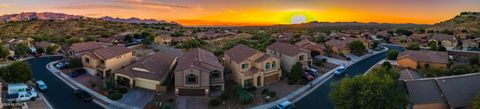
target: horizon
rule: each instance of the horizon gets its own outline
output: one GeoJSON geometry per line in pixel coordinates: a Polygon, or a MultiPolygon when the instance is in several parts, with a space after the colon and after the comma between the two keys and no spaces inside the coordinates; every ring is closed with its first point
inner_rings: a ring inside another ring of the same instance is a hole
{"type": "Polygon", "coordinates": [[[372,22],[379,23],[402,24],[410,23],[415,24],[433,24],[450,19],[463,12],[471,11],[476,12],[480,11],[480,1],[476,0],[458,0],[454,1],[446,0],[426,0],[422,1],[408,0],[391,0],[387,1],[373,0],[354,1],[352,0],[328,1],[319,1],[305,0],[298,2],[293,2],[285,0],[277,1],[268,0],[262,1],[258,1],[254,3],[246,1],[220,1],[208,0],[190,1],[178,0],[174,1],[168,0],[109,0],[103,1],[87,0],[79,1],[81,0],[64,1],[52,0],[40,1],[32,0],[16,1],[12,0],[10,1],[0,1],[0,14],[17,14],[23,12],[47,12],[62,13],[97,18],[108,16],[115,18],[129,18],[134,17],[142,19],[152,19],[170,21],[178,23],[185,26],[265,26],[287,24],[296,24],[307,23],[312,21],[325,22],[352,22],[367,23],[372,22]]]}

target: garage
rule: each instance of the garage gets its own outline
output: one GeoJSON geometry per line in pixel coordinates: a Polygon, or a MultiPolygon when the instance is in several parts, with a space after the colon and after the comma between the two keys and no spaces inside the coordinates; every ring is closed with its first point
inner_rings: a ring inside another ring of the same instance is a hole
{"type": "Polygon", "coordinates": [[[155,81],[140,79],[136,79],[135,82],[135,86],[138,87],[152,90],[156,90],[157,89],[156,87],[157,83],[155,81]]]}
{"type": "Polygon", "coordinates": [[[179,95],[184,96],[204,96],[205,94],[205,90],[203,89],[179,89],[179,95]]]}
{"type": "Polygon", "coordinates": [[[264,78],[264,83],[266,84],[274,82],[278,80],[279,80],[279,74],[278,73],[273,75],[272,75],[264,78]]]}

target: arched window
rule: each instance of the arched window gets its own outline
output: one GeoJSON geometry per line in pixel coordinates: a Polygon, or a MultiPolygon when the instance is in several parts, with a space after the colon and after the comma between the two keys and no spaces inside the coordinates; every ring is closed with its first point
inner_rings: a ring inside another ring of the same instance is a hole
{"type": "Polygon", "coordinates": [[[276,62],[274,60],[272,63],[272,68],[276,68],[276,62]]]}
{"type": "Polygon", "coordinates": [[[265,69],[267,69],[267,71],[270,67],[270,63],[266,63],[265,65],[265,69]]]}
{"type": "Polygon", "coordinates": [[[197,78],[199,77],[193,74],[190,74],[186,76],[186,83],[189,84],[197,84],[198,82],[197,83],[198,79],[197,78]]]}

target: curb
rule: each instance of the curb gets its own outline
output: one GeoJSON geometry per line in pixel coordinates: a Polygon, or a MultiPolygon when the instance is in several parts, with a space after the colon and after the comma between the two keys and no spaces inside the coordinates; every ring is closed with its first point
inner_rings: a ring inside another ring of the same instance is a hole
{"type": "Polygon", "coordinates": [[[131,106],[121,103],[120,102],[111,100],[104,96],[82,85],[76,82],[63,73],[62,73],[56,69],[57,68],[53,67],[53,64],[58,62],[60,61],[54,61],[47,64],[46,67],[48,70],[60,79],[65,83],[71,87],[76,90],[78,89],[82,89],[94,96],[99,100],[101,100],[107,103],[109,103],[110,104],[106,104],[101,103],[95,99],[94,98],[93,102],[104,108],[112,109],[113,108],[118,109],[116,108],[127,109],[139,109],[141,108],[131,106]],[[108,107],[108,105],[111,104],[115,104],[113,105],[117,107],[108,107]],[[67,78],[68,80],[68,81],[66,80],[67,78]]]}

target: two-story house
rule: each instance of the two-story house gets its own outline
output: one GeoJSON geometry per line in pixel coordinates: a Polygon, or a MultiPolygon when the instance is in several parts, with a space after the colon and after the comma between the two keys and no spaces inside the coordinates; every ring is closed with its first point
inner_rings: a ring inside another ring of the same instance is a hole
{"type": "Polygon", "coordinates": [[[202,49],[198,48],[187,51],[182,54],[178,61],[177,65],[174,72],[175,78],[175,94],[185,96],[204,96],[208,95],[212,93],[221,93],[225,89],[224,82],[224,67],[218,58],[212,53],[202,49]]]}
{"type": "Polygon", "coordinates": [[[252,87],[250,86],[258,87],[262,87],[265,85],[273,83],[279,80],[282,74],[282,70],[280,68],[281,63],[279,59],[275,57],[271,56],[242,44],[239,44],[225,52],[224,62],[227,70],[233,73],[233,77],[235,82],[236,82],[244,87],[252,87]]]}
{"type": "Polygon", "coordinates": [[[66,57],[71,58],[77,58],[81,57],[84,53],[87,53],[97,49],[104,48],[108,47],[110,44],[101,42],[97,42],[91,41],[93,42],[85,42],[75,43],[70,46],[67,51],[66,56],[66,57]]]}
{"type": "Polygon", "coordinates": [[[298,47],[300,46],[293,45],[289,43],[281,42],[277,42],[268,46],[266,52],[269,55],[280,59],[281,67],[283,71],[290,72],[291,69],[297,62],[302,64],[304,68],[309,68],[312,63],[312,59],[308,50],[298,47]]]}
{"type": "Polygon", "coordinates": [[[134,61],[132,50],[122,45],[116,45],[118,46],[114,46],[105,48],[97,49],[87,53],[85,53],[81,56],[82,62],[84,69],[86,69],[88,73],[92,75],[96,75],[102,77],[106,77],[111,76],[113,72],[130,64],[134,61]]]}
{"type": "Polygon", "coordinates": [[[454,37],[456,36],[445,34],[439,33],[435,33],[429,41],[430,42],[434,42],[439,45],[441,45],[446,48],[446,49],[451,50],[457,46],[457,42],[458,43],[456,38],[454,37]]]}

